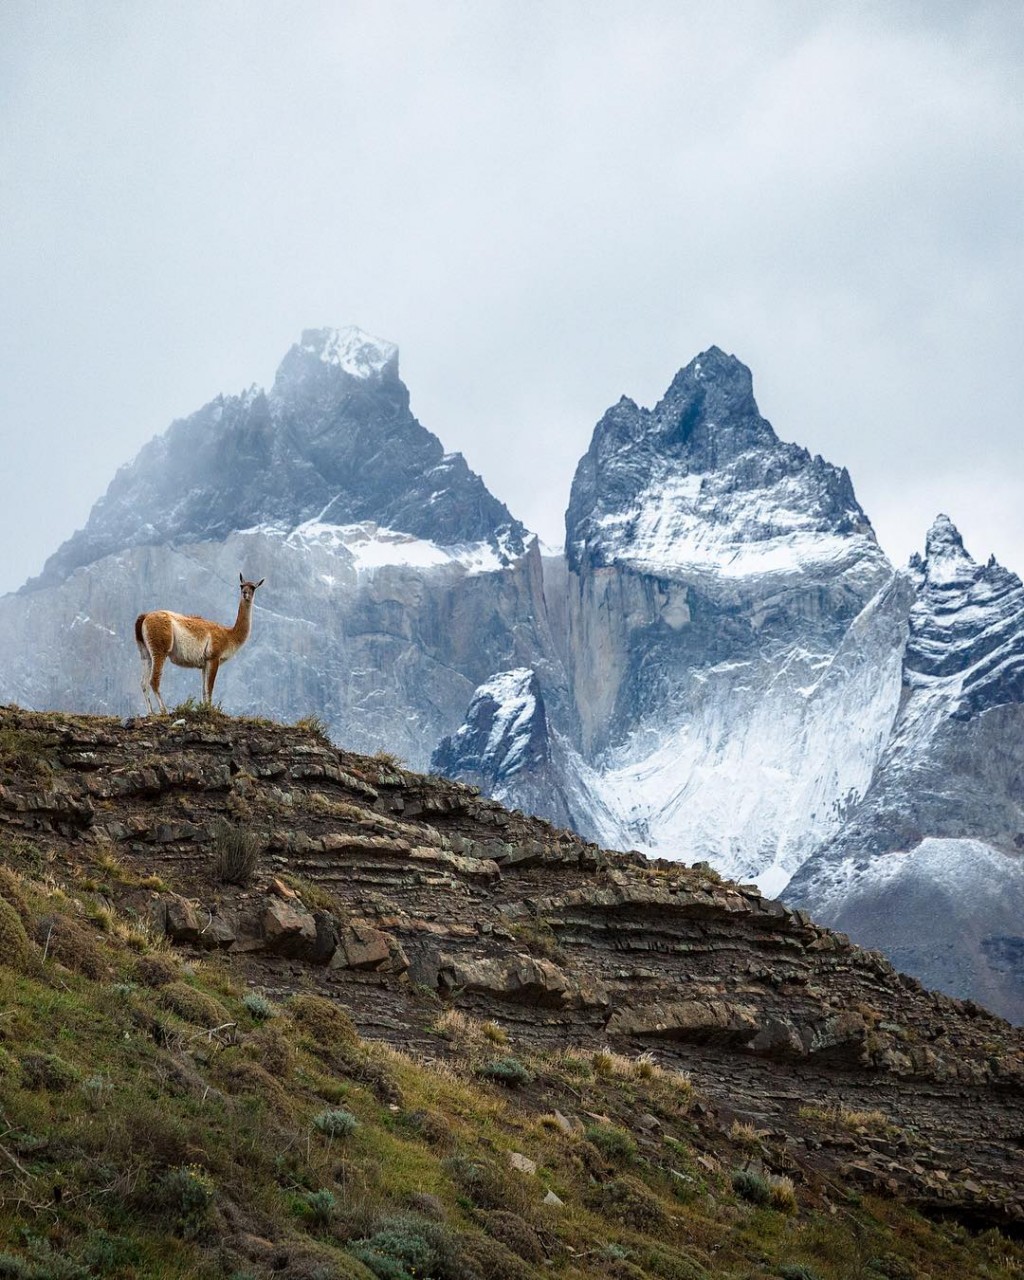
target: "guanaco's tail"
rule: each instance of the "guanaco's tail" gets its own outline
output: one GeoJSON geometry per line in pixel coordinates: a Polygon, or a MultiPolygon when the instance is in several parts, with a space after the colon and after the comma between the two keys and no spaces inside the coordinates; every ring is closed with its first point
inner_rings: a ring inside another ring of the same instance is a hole
{"type": "Polygon", "coordinates": [[[137,643],[140,647],[145,647],[142,625],[144,620],[147,615],[144,613],[140,613],[135,620],[135,636],[137,643]]]}

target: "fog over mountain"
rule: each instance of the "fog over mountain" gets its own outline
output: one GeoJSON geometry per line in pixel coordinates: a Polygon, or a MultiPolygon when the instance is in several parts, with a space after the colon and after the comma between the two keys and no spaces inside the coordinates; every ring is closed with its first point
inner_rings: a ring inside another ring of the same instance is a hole
{"type": "Polygon", "coordinates": [[[550,544],[561,542],[565,496],[594,421],[623,394],[655,404],[671,370],[714,341],[758,370],[760,408],[805,447],[850,470],[886,554],[903,564],[939,510],[948,510],[969,543],[1011,565],[1024,562],[1021,421],[1024,380],[1017,341],[1024,277],[1018,212],[1024,195],[1024,10],[1014,4],[732,3],[671,2],[503,5],[382,3],[191,5],[185,20],[158,6],[11,0],[0,8],[0,166],[16,178],[0,190],[1,439],[7,484],[0,512],[0,592],[17,589],[83,522],[116,468],[168,425],[220,393],[272,382],[281,354],[306,326],[354,321],[401,343],[416,416],[436,428],[496,497],[550,544]]]}

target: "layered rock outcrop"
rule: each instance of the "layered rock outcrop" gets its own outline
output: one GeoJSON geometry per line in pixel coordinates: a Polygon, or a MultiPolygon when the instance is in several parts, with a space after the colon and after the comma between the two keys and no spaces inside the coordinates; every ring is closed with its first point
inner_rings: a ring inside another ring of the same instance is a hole
{"type": "Polygon", "coordinates": [[[973,1005],[925,991],[883,959],[748,886],[722,882],[710,871],[605,852],[574,834],[504,808],[463,785],[398,769],[391,760],[340,752],[306,731],[220,718],[129,722],[8,711],[0,713],[5,782],[0,793],[0,840],[63,874],[88,861],[124,869],[108,888],[121,910],[147,914],[187,947],[219,947],[227,962],[271,994],[319,987],[347,1004],[364,1032],[436,1053],[429,993],[474,1015],[500,1019],[525,1044],[654,1049],[660,1061],[687,1069],[711,1102],[776,1134],[796,1160],[836,1161],[801,1119],[807,1108],[881,1109],[894,1120],[887,1135],[847,1135],[842,1167],[869,1186],[894,1189],[922,1207],[982,1223],[1024,1224],[1024,1192],[1014,1136],[1024,1129],[1024,1033],[973,1005]],[[251,885],[233,888],[217,874],[218,838],[227,827],[257,835],[263,851],[251,885]],[[156,874],[168,887],[147,887],[156,874]]]}

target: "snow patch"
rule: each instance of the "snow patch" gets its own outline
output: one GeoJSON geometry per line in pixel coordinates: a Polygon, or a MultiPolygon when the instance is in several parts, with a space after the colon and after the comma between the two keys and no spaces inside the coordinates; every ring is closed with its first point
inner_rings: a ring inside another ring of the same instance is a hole
{"type": "Polygon", "coordinates": [[[403,567],[426,570],[450,567],[458,568],[470,576],[501,571],[516,557],[502,546],[502,556],[490,542],[442,545],[382,526],[370,521],[346,525],[336,525],[314,518],[291,530],[275,525],[258,525],[238,532],[243,535],[273,537],[296,549],[317,549],[349,560],[358,575],[371,575],[380,568],[403,567]]]}
{"type": "Polygon", "coordinates": [[[318,332],[316,341],[304,343],[302,349],[317,356],[323,363],[337,366],[352,377],[364,379],[381,374],[386,366],[398,357],[398,345],[369,335],[355,326],[350,326],[339,330],[329,329],[318,332]]]}

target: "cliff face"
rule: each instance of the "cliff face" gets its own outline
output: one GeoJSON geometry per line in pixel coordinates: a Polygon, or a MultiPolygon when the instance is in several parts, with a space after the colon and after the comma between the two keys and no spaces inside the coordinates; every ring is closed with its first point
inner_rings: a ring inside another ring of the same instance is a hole
{"type": "Polygon", "coordinates": [[[961,996],[969,994],[1016,1021],[1024,1020],[1024,762],[1024,590],[1018,577],[993,561],[980,565],[968,554],[952,521],[940,516],[928,533],[925,559],[915,558],[906,576],[915,589],[903,666],[903,687],[899,713],[869,789],[842,830],[801,867],[786,896],[869,946],[876,946],[925,980],[961,996]]]}
{"type": "Polygon", "coordinates": [[[893,1190],[927,1210],[952,1211],[973,1223],[1024,1224],[1024,1190],[1014,1136],[1024,1128],[1024,1035],[987,1012],[923,990],[885,960],[746,886],[724,883],[709,871],[604,852],[571,833],[504,808],[464,785],[404,771],[392,759],[341,752],[306,731],[217,716],[131,722],[7,711],[0,714],[0,829],[60,877],[103,850],[139,872],[132,887],[112,889],[121,907],[149,917],[179,946],[221,953],[232,967],[273,995],[312,987],[346,1002],[364,1032],[431,1052],[424,991],[471,1013],[500,1018],[521,1044],[654,1049],[660,1061],[687,1069],[714,1106],[750,1120],[784,1147],[794,1166],[893,1190]],[[254,882],[242,890],[225,885],[216,873],[216,843],[226,829],[248,832],[262,851],[254,882]],[[812,1116],[841,1105],[852,1112],[883,1109],[895,1122],[881,1134],[851,1133],[836,1147],[824,1146],[812,1116]],[[138,879],[156,872],[171,888],[147,890],[138,879]]]}

